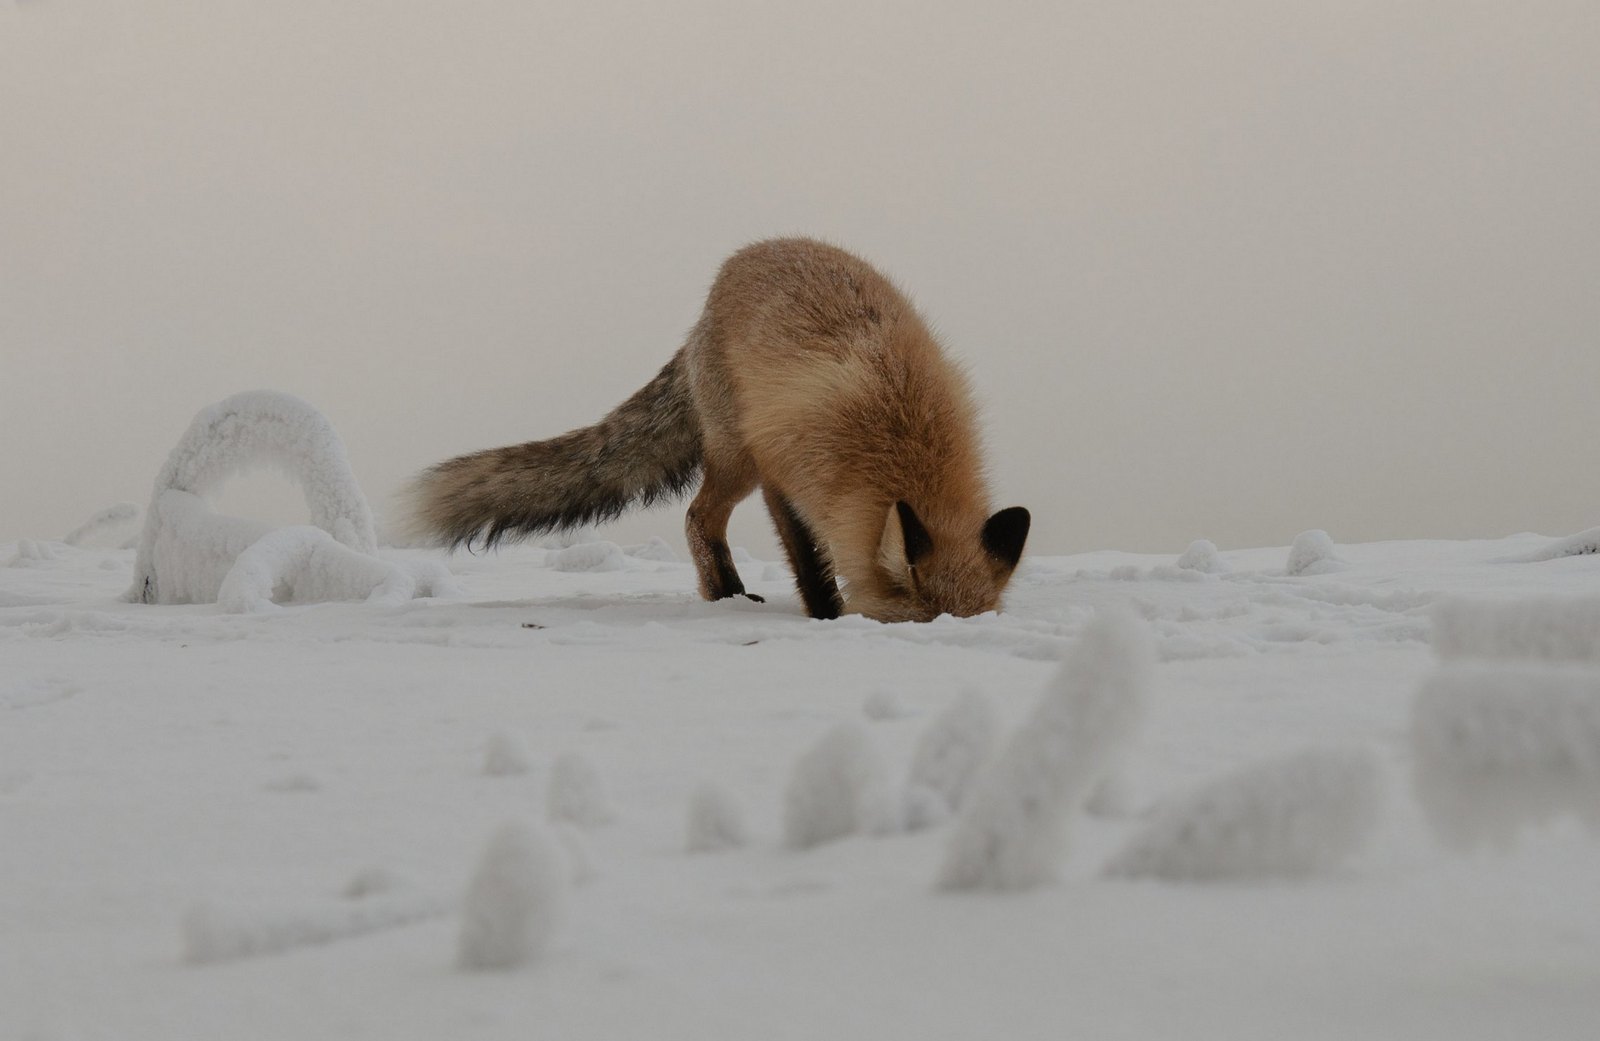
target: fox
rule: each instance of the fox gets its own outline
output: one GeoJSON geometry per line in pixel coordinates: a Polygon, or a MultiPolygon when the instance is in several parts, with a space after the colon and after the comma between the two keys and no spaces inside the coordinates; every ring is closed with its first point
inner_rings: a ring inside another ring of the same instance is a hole
{"type": "Polygon", "coordinates": [[[992,512],[973,394],[964,370],[949,358],[908,298],[866,261],[834,245],[808,238],[778,238],[747,245],[725,260],[683,345],[650,382],[593,425],[548,439],[481,451],[446,460],[420,473],[410,488],[410,534],[423,540],[469,549],[615,519],[627,511],[682,497],[700,482],[684,518],[687,541],[704,599],[763,598],[745,591],[725,535],[732,510],[759,488],[785,552],[805,611],[818,620],[856,613],[882,622],[929,621],[944,614],[965,617],[996,610],[1020,559],[1032,520],[1019,505],[992,512]]]}

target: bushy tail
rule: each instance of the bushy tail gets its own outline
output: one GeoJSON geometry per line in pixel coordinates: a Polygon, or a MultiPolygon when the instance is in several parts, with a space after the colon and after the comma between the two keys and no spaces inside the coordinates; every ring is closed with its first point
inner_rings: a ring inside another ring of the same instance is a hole
{"type": "Polygon", "coordinates": [[[423,472],[411,487],[410,535],[454,547],[479,542],[489,548],[506,538],[516,539],[613,519],[635,506],[646,506],[681,495],[691,487],[699,474],[702,457],[701,433],[685,372],[684,355],[681,350],[651,381],[596,424],[551,439],[483,451],[448,460],[423,472]]]}

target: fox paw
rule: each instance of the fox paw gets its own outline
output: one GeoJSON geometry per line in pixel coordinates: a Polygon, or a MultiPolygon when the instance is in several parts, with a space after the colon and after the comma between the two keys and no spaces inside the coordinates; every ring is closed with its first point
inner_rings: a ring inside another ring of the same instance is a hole
{"type": "Polygon", "coordinates": [[[753,601],[759,603],[766,603],[765,598],[759,595],[746,592],[741,594],[739,594],[753,601]]]}

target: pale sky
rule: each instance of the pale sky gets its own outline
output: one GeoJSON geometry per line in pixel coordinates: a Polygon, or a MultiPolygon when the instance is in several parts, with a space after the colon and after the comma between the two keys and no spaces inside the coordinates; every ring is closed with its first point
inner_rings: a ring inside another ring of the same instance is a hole
{"type": "MultiPolygon", "coordinates": [[[[1120,548],[1177,554],[1196,536],[1230,547],[1283,545],[1313,526],[1341,541],[1570,532],[1600,524],[1600,5],[1593,0],[1149,3],[527,2],[36,0],[0,10],[0,539],[55,538],[119,499],[145,504],[157,469],[198,408],[238,391],[267,387],[296,392],[329,414],[376,509],[410,473],[455,453],[544,437],[593,421],[645,382],[681,343],[720,259],[743,243],[776,234],[816,234],[865,255],[906,289],[974,375],[987,421],[997,505],[1032,508],[1035,553],[1120,548]]],[[[224,505],[288,521],[305,515],[284,484],[241,478],[224,505]]],[[[758,496],[736,511],[732,540],[770,557],[774,546],[758,496]]],[[[630,520],[609,537],[681,536],[681,505],[630,520]]]]}

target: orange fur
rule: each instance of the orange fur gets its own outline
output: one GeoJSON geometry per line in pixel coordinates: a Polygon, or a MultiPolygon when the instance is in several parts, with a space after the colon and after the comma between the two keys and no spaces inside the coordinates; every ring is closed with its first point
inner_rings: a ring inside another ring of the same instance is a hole
{"type": "Polygon", "coordinates": [[[809,239],[777,239],[748,246],[724,262],[686,344],[654,381],[594,426],[547,440],[447,460],[421,476],[414,490],[416,528],[454,542],[519,536],[615,515],[632,505],[681,490],[700,469],[702,484],[688,511],[687,534],[705,598],[744,593],[725,540],[731,509],[759,486],[772,513],[809,613],[824,618],[846,611],[886,621],[931,619],[942,613],[970,615],[996,609],[1027,537],[1028,514],[1016,506],[991,517],[974,405],[965,375],[948,359],[906,297],[872,267],[843,250],[809,239]]]}

